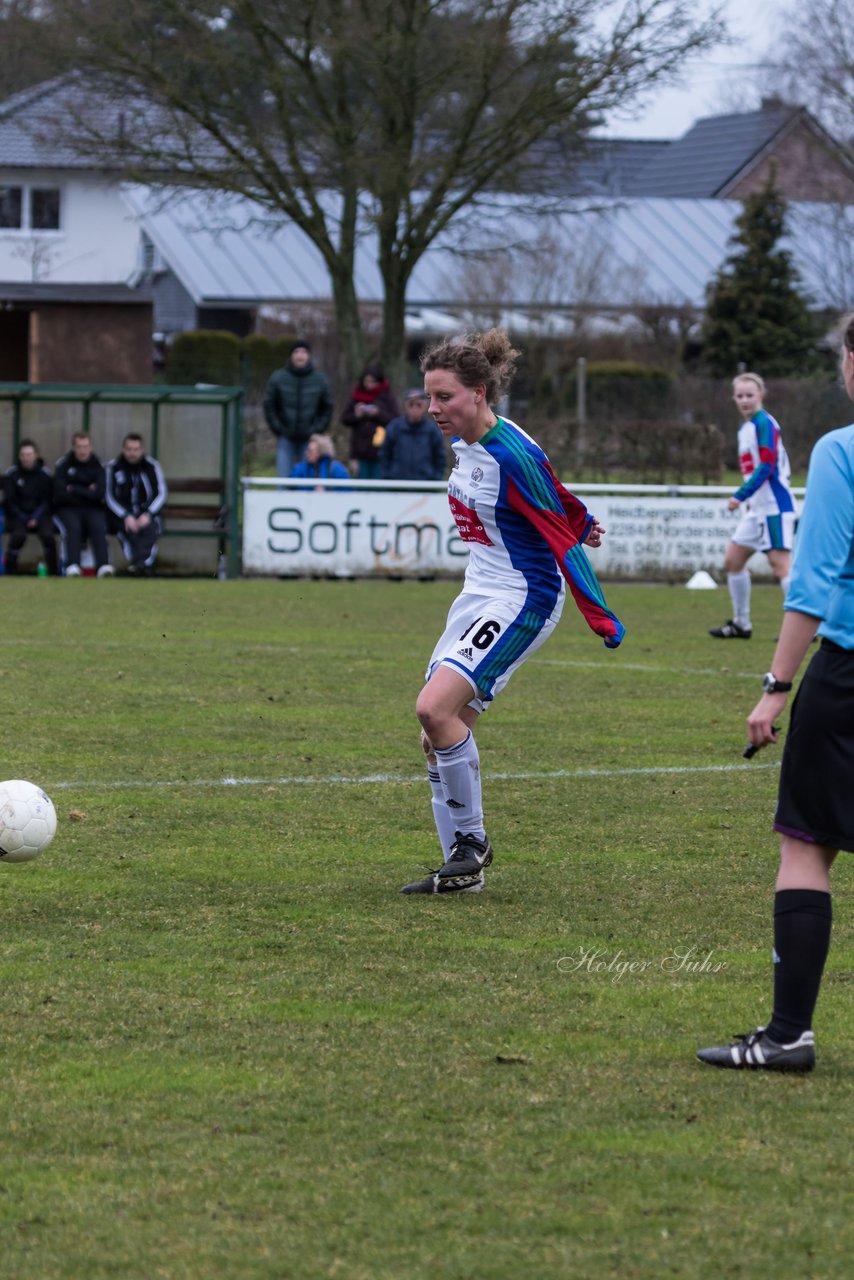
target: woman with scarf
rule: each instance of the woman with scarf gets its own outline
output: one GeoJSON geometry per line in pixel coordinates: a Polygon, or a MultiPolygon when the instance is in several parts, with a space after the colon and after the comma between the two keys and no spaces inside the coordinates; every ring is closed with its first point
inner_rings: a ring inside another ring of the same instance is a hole
{"type": "Polygon", "coordinates": [[[385,428],[389,422],[400,414],[400,408],[382,367],[378,364],[367,364],[349,399],[341,418],[342,423],[351,429],[350,457],[356,465],[356,474],[359,479],[380,479],[379,447],[383,443],[385,428]]]}

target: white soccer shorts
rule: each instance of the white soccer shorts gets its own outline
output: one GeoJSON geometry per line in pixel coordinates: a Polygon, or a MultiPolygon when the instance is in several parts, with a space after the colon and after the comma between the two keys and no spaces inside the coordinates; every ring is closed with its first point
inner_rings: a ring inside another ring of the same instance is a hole
{"type": "Polygon", "coordinates": [[[482,713],[496,695],[504,688],[517,668],[550,637],[560,619],[564,600],[563,592],[551,616],[544,618],[520,605],[519,599],[486,597],[463,592],[454,602],[449,612],[446,627],[434,649],[425,675],[428,680],[439,665],[443,665],[463,676],[471,685],[474,695],[468,705],[482,713]]]}
{"type": "Polygon", "coordinates": [[[748,512],[742,516],[732,537],[732,541],[753,551],[766,553],[770,550],[775,549],[790,551],[793,547],[795,524],[795,516],[793,512],[759,515],[748,512]]]}

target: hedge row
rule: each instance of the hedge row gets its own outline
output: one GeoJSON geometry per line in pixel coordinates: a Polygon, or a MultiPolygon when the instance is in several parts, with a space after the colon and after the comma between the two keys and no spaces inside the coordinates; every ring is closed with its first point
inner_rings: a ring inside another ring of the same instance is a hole
{"type": "Polygon", "coordinates": [[[730,466],[725,434],[716,426],[662,418],[654,422],[639,419],[589,420],[582,430],[575,421],[541,417],[534,410],[524,421],[525,427],[545,449],[558,472],[564,480],[580,477],[587,481],[632,480],[639,483],[721,483],[726,465],[730,466]]]}
{"type": "Polygon", "coordinates": [[[201,382],[222,385],[246,385],[250,392],[263,389],[272,372],[286,363],[294,340],[292,336],[282,336],[272,339],[257,334],[241,339],[226,331],[196,330],[177,335],[167,355],[164,375],[168,383],[179,385],[194,385],[201,382]]]}
{"type": "MultiPolygon", "coordinates": [[[[643,419],[659,418],[672,410],[672,398],[676,379],[664,369],[631,361],[590,361],[586,366],[585,387],[585,402],[587,414],[592,417],[627,416],[643,419]]],[[[548,416],[557,416],[577,413],[579,391],[577,370],[574,366],[562,377],[545,374],[531,391],[530,404],[548,416]]]]}

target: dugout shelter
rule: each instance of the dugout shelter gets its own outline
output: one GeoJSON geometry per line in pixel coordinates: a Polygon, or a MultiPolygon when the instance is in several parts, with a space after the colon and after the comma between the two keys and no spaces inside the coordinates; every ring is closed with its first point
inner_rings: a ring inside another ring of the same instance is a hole
{"type": "Polygon", "coordinates": [[[243,388],[235,386],[145,386],[0,382],[0,466],[4,472],[16,460],[20,440],[32,437],[49,469],[69,450],[74,431],[84,431],[91,435],[95,451],[104,463],[120,452],[122,439],[129,432],[139,432],[148,452],[161,463],[170,493],[163,511],[164,531],[157,566],[166,572],[214,575],[223,556],[228,578],[238,577],[240,566],[239,524],[240,472],[243,444],[243,388]]]}

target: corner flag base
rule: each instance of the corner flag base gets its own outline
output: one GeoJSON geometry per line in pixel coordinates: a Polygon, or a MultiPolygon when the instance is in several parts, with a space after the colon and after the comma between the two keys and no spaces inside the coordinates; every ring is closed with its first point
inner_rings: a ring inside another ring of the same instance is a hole
{"type": "Polygon", "coordinates": [[[687,589],[704,590],[717,589],[717,584],[708,572],[704,570],[700,570],[695,572],[685,585],[687,589]]]}

